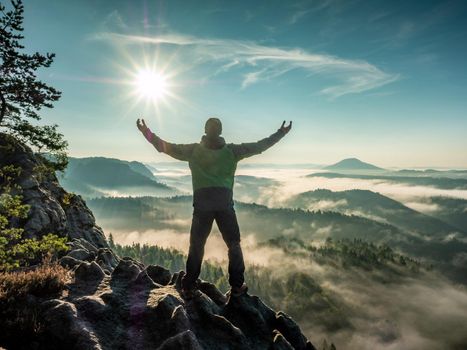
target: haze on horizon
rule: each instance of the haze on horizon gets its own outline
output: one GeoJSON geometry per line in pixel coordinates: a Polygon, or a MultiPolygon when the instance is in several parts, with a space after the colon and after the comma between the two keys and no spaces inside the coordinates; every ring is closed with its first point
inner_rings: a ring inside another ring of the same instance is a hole
{"type": "Polygon", "coordinates": [[[62,97],[52,110],[43,110],[44,122],[58,124],[69,143],[70,156],[102,156],[147,162],[171,161],[170,157],[158,153],[142,138],[135,125],[136,118],[143,116],[153,131],[166,140],[179,143],[197,142],[201,137],[205,120],[212,115],[222,118],[226,142],[249,142],[268,136],[278,128],[283,120],[293,120],[294,126],[290,134],[277,146],[254,158],[250,162],[332,164],[344,158],[355,157],[382,167],[418,167],[467,168],[467,119],[466,115],[467,73],[465,62],[467,47],[467,3],[461,0],[412,2],[398,1],[267,1],[249,2],[207,1],[192,3],[180,1],[86,1],[75,2],[48,0],[28,3],[25,10],[25,45],[30,51],[53,52],[57,55],[51,68],[43,71],[41,78],[62,92],[62,97]]]}

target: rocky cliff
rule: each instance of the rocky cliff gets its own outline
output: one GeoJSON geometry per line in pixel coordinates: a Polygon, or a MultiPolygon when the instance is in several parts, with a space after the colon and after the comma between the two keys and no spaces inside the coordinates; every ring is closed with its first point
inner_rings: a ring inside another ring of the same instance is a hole
{"type": "Polygon", "coordinates": [[[60,259],[60,263],[71,271],[66,293],[52,298],[35,299],[40,305],[41,342],[30,345],[29,349],[314,349],[313,345],[307,340],[294,320],[284,313],[273,311],[256,296],[246,295],[229,299],[212,284],[206,281],[199,281],[201,295],[187,302],[180,295],[180,281],[183,271],[172,274],[164,267],[151,265],[146,266],[130,258],[116,256],[107,244],[102,229],[96,225],[94,217],[80,196],[67,193],[60,185],[54,173],[44,174],[40,172],[41,160],[26,146],[4,134],[0,134],[0,167],[12,164],[23,168],[17,182],[22,186],[24,202],[32,206],[28,220],[16,223],[25,229],[27,237],[39,237],[50,232],[69,237],[70,250],[60,259]]]}
{"type": "Polygon", "coordinates": [[[9,135],[0,132],[0,168],[7,165],[13,165],[22,169],[15,182],[22,188],[23,203],[31,206],[28,218],[23,222],[18,222],[17,225],[24,228],[26,237],[40,237],[50,232],[63,237],[76,238],[82,238],[97,247],[108,247],[102,229],[95,224],[95,218],[85,203],[81,196],[69,193],[61,187],[54,172],[46,172],[40,156],[35,155],[30,148],[9,135]]]}

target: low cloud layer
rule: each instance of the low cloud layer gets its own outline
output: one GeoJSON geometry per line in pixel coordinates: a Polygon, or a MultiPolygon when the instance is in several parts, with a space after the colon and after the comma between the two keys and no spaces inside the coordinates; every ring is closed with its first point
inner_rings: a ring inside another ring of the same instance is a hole
{"type": "MultiPolygon", "coordinates": [[[[340,349],[431,349],[436,350],[456,348],[462,344],[467,344],[467,292],[464,287],[454,285],[439,275],[421,272],[418,277],[403,277],[399,280],[381,284],[382,272],[357,269],[341,269],[336,266],[320,265],[309,259],[293,257],[276,248],[258,247],[253,234],[242,238],[245,261],[248,266],[254,264],[272,268],[273,273],[279,278],[295,271],[299,271],[308,274],[321,285],[327,294],[345,306],[350,321],[354,328],[332,332],[325,330],[314,322],[305,320],[299,322],[308,337],[318,343],[323,339],[327,339],[335,343],[340,349]]],[[[134,242],[153,244],[167,248],[175,248],[187,254],[189,244],[189,234],[172,230],[148,231],[141,232],[113,232],[115,241],[121,244],[130,244],[134,242]]],[[[204,259],[218,262],[227,270],[227,249],[217,229],[214,229],[207,241],[204,259]]]]}
{"type": "Polygon", "coordinates": [[[426,275],[418,279],[407,279],[401,283],[395,284],[382,284],[357,276],[353,279],[349,274],[329,285],[331,289],[345,300],[346,304],[359,311],[352,316],[352,322],[356,327],[358,331],[345,331],[335,334],[334,338],[337,343],[345,344],[346,349],[440,349],[449,349],[467,343],[467,293],[465,288],[455,286],[437,276],[426,275]]]}
{"type": "MultiPolygon", "coordinates": [[[[186,231],[168,230],[124,231],[118,231],[112,230],[112,234],[116,243],[123,245],[130,245],[135,243],[155,245],[165,248],[173,248],[187,254],[189,246],[189,235],[186,231]]],[[[264,266],[269,265],[271,261],[280,260],[284,258],[284,254],[278,250],[272,250],[268,248],[259,248],[256,246],[257,242],[253,233],[247,236],[242,236],[242,246],[244,250],[244,258],[247,263],[264,266]]],[[[227,254],[227,248],[217,228],[215,226],[207,241],[205,249],[205,259],[225,264],[227,254]]]]}
{"type": "MultiPolygon", "coordinates": [[[[434,272],[423,272],[411,277],[399,277],[388,282],[384,270],[367,270],[319,264],[307,258],[297,258],[277,248],[259,247],[253,235],[242,236],[242,245],[247,266],[254,264],[271,268],[275,277],[282,278],[291,272],[298,271],[308,274],[320,285],[327,294],[342,305],[353,328],[345,328],[332,332],[320,326],[312,316],[299,322],[308,337],[318,344],[324,338],[335,343],[338,349],[452,349],[463,348],[467,343],[467,292],[465,287],[456,285],[434,272]]],[[[400,201],[415,209],[429,213],[437,210],[436,205],[426,200],[433,196],[443,196],[467,199],[467,190],[444,190],[431,187],[406,185],[387,181],[352,179],[333,179],[316,177],[308,178],[303,176],[310,173],[310,169],[255,170],[241,169],[239,174],[274,178],[280,185],[264,186],[255,202],[277,207],[293,195],[306,191],[322,188],[338,191],[353,189],[368,189],[400,201]]],[[[116,241],[122,244],[137,242],[175,248],[187,254],[189,245],[188,220],[170,222],[181,230],[150,230],[142,232],[112,232],[116,241]]],[[[204,259],[218,262],[226,269],[227,249],[218,231],[215,227],[207,242],[204,259]]],[[[318,201],[313,209],[329,210],[346,204],[339,201],[318,201]]],[[[330,227],[321,228],[314,237],[324,240],[334,228],[330,227]]],[[[467,258],[465,252],[454,256],[454,265],[464,266],[467,258]]],[[[242,194],[239,187],[236,198],[240,200],[248,197],[248,193],[242,194]]]]}
{"type": "MultiPolygon", "coordinates": [[[[309,174],[314,172],[307,169],[285,169],[280,173],[269,170],[263,170],[258,176],[269,177],[281,182],[276,186],[271,186],[265,189],[257,202],[263,204],[270,206],[281,206],[286,200],[295,195],[308,191],[320,189],[328,189],[332,191],[342,191],[356,189],[368,190],[379,193],[401,202],[406,205],[414,209],[419,209],[423,212],[428,213],[436,210],[435,205],[427,206],[424,199],[431,197],[449,197],[463,199],[467,199],[467,190],[457,189],[443,189],[432,187],[416,185],[411,185],[384,180],[372,179],[337,178],[315,177],[305,177],[309,174]]],[[[239,173],[247,175],[253,175],[259,171],[251,171],[244,169],[239,173]]],[[[330,203],[321,203],[331,210],[330,203]]]]}

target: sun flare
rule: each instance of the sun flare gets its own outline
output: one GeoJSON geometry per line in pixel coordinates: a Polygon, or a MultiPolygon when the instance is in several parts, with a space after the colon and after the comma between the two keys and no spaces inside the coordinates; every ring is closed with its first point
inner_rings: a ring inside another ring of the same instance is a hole
{"type": "Polygon", "coordinates": [[[136,74],[135,84],[137,92],[141,97],[145,98],[154,102],[159,100],[168,94],[168,85],[167,78],[162,74],[156,71],[148,70],[141,70],[136,74]]]}
{"type": "Polygon", "coordinates": [[[170,60],[158,59],[143,55],[137,60],[131,57],[128,52],[124,54],[128,57],[128,61],[124,64],[117,64],[117,68],[121,71],[124,77],[121,81],[125,87],[124,91],[125,97],[125,104],[130,111],[136,109],[154,113],[159,116],[163,111],[174,110],[179,105],[188,103],[179,95],[182,85],[179,78],[180,71],[171,67],[170,60]]]}

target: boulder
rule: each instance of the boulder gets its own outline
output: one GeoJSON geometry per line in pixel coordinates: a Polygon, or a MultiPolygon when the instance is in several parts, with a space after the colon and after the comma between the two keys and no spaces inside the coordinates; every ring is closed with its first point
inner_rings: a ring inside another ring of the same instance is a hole
{"type": "Polygon", "coordinates": [[[97,289],[101,282],[105,276],[105,274],[100,266],[94,261],[90,262],[81,262],[77,267],[75,271],[75,276],[74,283],[70,284],[70,289],[73,294],[74,295],[93,294],[97,289]]]}
{"type": "Polygon", "coordinates": [[[102,348],[97,338],[89,324],[79,317],[76,307],[74,304],[62,300],[54,299],[43,303],[44,313],[43,312],[44,325],[49,341],[54,341],[59,344],[63,348],[79,350],[101,350],[102,348]]]}
{"type": "Polygon", "coordinates": [[[110,248],[100,248],[97,252],[97,256],[96,260],[99,265],[104,269],[108,270],[109,271],[113,271],[116,266],[118,265],[119,259],[110,248]]]}
{"type": "Polygon", "coordinates": [[[60,265],[67,268],[71,269],[80,264],[83,261],[80,261],[70,256],[66,255],[59,260],[60,265]]]}
{"type": "Polygon", "coordinates": [[[228,300],[226,296],[215,287],[215,285],[206,281],[201,281],[199,284],[199,289],[218,305],[225,305],[228,300]]]}
{"type": "Polygon", "coordinates": [[[275,350],[294,350],[294,348],[292,346],[284,337],[279,331],[275,330],[273,332],[273,347],[271,347],[275,350]]]}
{"type": "Polygon", "coordinates": [[[276,315],[276,324],[277,328],[284,336],[293,347],[298,350],[306,349],[310,349],[305,336],[301,332],[300,328],[296,323],[290,316],[280,310],[276,315]]]}
{"type": "Polygon", "coordinates": [[[88,251],[89,250],[78,248],[80,249],[75,249],[70,251],[67,255],[77,260],[86,261],[90,261],[94,260],[95,256],[95,253],[88,251]]]}
{"type": "Polygon", "coordinates": [[[111,285],[126,285],[135,280],[138,276],[141,271],[141,267],[132,260],[128,259],[121,259],[118,264],[115,268],[111,275],[111,285]]]}
{"type": "Polygon", "coordinates": [[[146,267],[146,271],[153,281],[157,283],[162,285],[166,285],[169,284],[171,279],[172,275],[169,270],[161,266],[155,265],[149,265],[146,267]]]}
{"type": "Polygon", "coordinates": [[[162,345],[156,349],[159,350],[173,350],[177,349],[192,350],[203,350],[196,338],[195,334],[192,331],[188,330],[171,337],[166,340],[162,345]]]}

